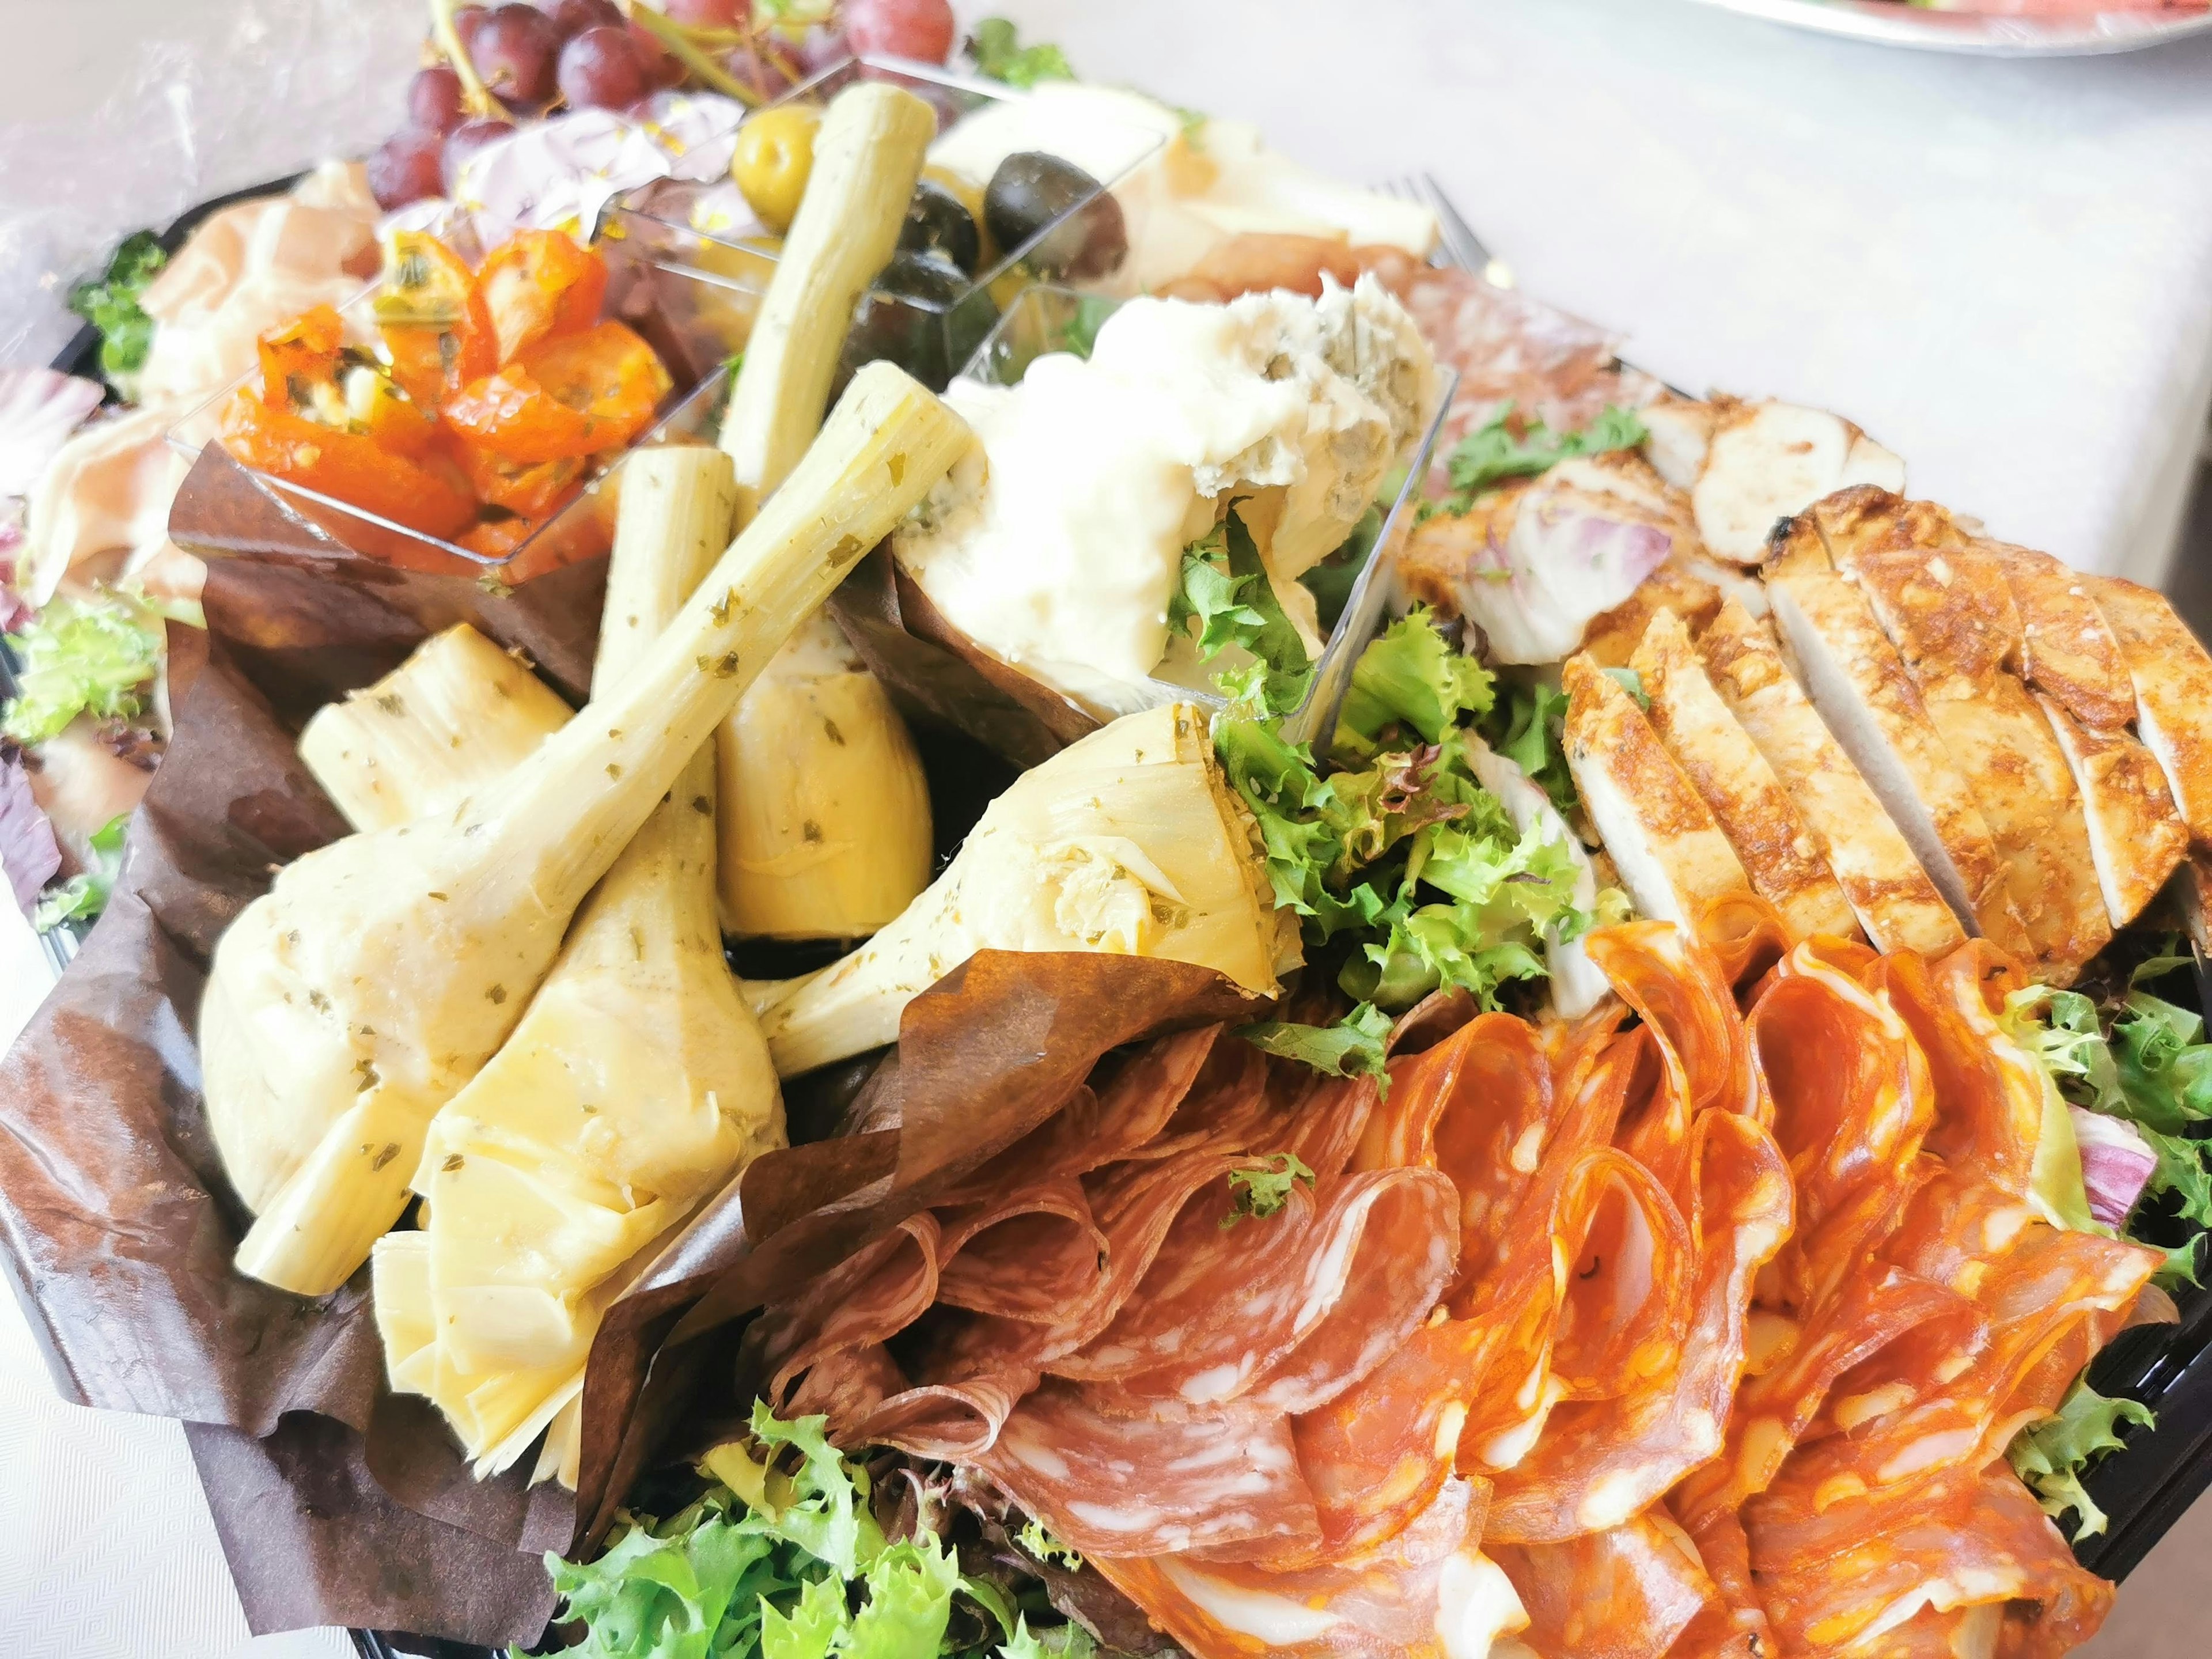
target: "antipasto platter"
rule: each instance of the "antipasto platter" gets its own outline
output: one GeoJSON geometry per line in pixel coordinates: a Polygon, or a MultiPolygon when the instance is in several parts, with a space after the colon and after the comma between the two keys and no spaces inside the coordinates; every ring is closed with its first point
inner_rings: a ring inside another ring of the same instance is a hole
{"type": "Polygon", "coordinates": [[[1443,260],[1431,209],[1315,174],[1241,125],[1078,80],[1060,54],[988,23],[965,42],[927,5],[808,17],[571,4],[434,10],[407,126],[366,168],[337,162],[118,256],[82,294],[100,361],[9,374],[18,432],[45,446],[15,538],[6,856],[20,900],[83,944],[0,1075],[8,1265],[68,1394],[182,1419],[249,1615],[617,1656],[1877,1654],[2065,1652],[2209,1471],[2212,1070],[2197,987],[2212,815],[2212,659],[2160,596],[2007,544],[1909,490],[1905,461],[1840,415],[1751,398],[1683,396],[1623,363],[1609,335],[1443,260]]]}

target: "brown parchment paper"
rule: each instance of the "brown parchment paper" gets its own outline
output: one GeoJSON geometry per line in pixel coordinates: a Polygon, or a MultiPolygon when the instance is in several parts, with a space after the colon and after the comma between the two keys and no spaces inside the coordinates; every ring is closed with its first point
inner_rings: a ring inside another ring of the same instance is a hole
{"type": "Polygon", "coordinates": [[[964,732],[1019,767],[1033,767],[1099,726],[1099,720],[1059,693],[988,654],[947,623],[917,586],[899,571],[887,547],[879,547],[861,562],[832,596],[829,606],[850,642],[908,714],[964,732]]]}

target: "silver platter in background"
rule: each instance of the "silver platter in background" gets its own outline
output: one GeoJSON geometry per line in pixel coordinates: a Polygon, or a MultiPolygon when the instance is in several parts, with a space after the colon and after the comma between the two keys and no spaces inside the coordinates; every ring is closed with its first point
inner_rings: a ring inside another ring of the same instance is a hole
{"type": "Polygon", "coordinates": [[[2084,56],[2136,51],[2185,37],[2212,34],[2212,12],[2114,12],[2094,15],[2031,17],[1975,15],[1955,12],[1935,11],[1892,0],[1698,0],[1701,4],[1853,40],[1912,49],[2002,57],[2084,56]]]}

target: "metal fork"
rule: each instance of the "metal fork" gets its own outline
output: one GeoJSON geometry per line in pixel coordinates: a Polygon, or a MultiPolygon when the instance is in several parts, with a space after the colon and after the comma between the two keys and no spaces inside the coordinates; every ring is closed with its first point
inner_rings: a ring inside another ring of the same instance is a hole
{"type": "Polygon", "coordinates": [[[1431,174],[1425,172],[1383,181],[1378,187],[1382,194],[1425,205],[1436,214],[1439,225],[1441,246],[1431,262],[1481,274],[1493,286],[1508,289],[1514,285],[1513,272],[1503,260],[1494,258],[1431,174]]]}

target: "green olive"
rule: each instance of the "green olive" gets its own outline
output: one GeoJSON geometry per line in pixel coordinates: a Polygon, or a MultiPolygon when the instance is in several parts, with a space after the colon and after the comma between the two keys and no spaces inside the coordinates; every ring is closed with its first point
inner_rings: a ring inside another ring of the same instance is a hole
{"type": "Polygon", "coordinates": [[[984,194],[985,223],[992,237],[1007,253],[1019,253],[1026,264],[1048,277],[1100,277],[1117,269],[1128,253],[1127,228],[1120,203],[1086,172],[1060,157],[1040,152],[1020,152],[1008,156],[994,172],[984,194]]]}
{"type": "Polygon", "coordinates": [[[788,230],[804,196],[811,169],[815,139],[821,120],[820,110],[800,104],[765,109],[746,118],[739,129],[732,165],[732,176],[749,204],[769,228],[780,235],[788,230]]]}
{"type": "Polygon", "coordinates": [[[956,194],[936,181],[925,177],[918,183],[902,227],[898,246],[902,250],[940,256],[970,277],[976,274],[981,253],[981,237],[975,218],[956,194]]]}

